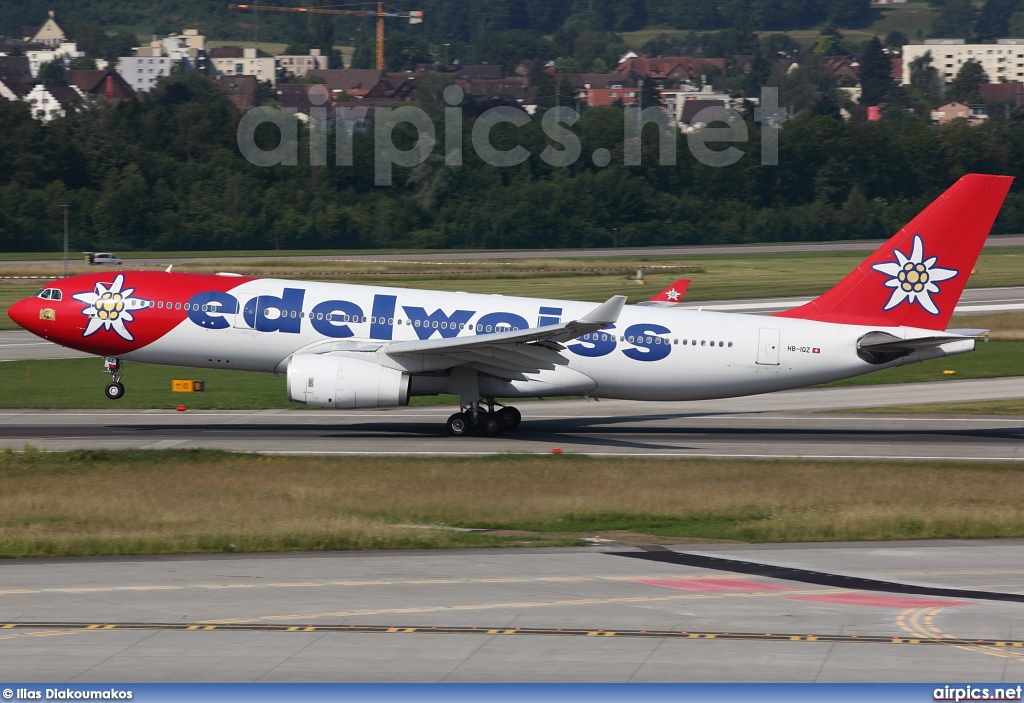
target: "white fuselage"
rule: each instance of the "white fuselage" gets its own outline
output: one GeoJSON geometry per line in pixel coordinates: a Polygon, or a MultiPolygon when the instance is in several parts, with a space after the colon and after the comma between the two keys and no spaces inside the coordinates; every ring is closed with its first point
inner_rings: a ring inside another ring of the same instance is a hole
{"type": "MultiPolygon", "coordinates": [[[[524,381],[483,383],[483,394],[503,397],[577,395],[639,400],[690,400],[750,395],[829,382],[924,359],[974,350],[974,340],[957,341],[880,365],[867,363],[857,355],[857,340],[870,331],[883,331],[902,339],[932,335],[935,331],[896,327],[866,327],[783,318],[647,306],[626,306],[615,325],[564,345],[565,367],[524,381]]],[[[327,283],[262,279],[243,283],[208,304],[191,311],[188,318],[158,340],[121,358],[148,363],[283,373],[292,354],[305,351],[362,355],[413,373],[413,392],[447,392],[430,354],[396,363],[383,352],[389,341],[464,337],[514,327],[524,329],[580,319],[596,307],[594,303],[327,283]],[[238,301],[238,313],[231,312],[231,298],[238,301]]]]}

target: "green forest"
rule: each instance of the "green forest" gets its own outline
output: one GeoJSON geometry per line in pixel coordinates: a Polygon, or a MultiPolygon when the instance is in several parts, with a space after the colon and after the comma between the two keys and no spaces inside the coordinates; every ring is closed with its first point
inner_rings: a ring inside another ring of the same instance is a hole
{"type": "MultiPolygon", "coordinates": [[[[61,204],[70,203],[72,249],[163,249],[449,247],[573,247],[610,245],[614,226],[622,245],[693,244],[886,237],[963,174],[971,171],[1019,175],[1024,167],[1024,123],[996,114],[980,127],[962,122],[936,127],[910,114],[898,114],[876,122],[844,122],[833,113],[813,106],[780,129],[779,166],[760,166],[760,126],[748,123],[749,142],[735,145],[747,154],[732,167],[705,167],[690,155],[685,138],[678,140],[677,166],[658,166],[655,127],[646,127],[643,166],[623,166],[623,111],[617,107],[587,109],[572,129],[581,138],[583,158],[570,167],[552,168],[538,156],[548,141],[537,120],[517,129],[508,124],[494,130],[494,146],[506,150],[518,141],[534,155],[518,167],[489,167],[474,156],[470,143],[471,117],[464,119],[465,158],[462,167],[445,167],[441,147],[419,167],[396,169],[393,187],[374,187],[372,132],[354,136],[354,166],[309,166],[301,145],[299,166],[255,167],[240,156],[235,138],[240,113],[210,82],[195,74],[182,74],[165,81],[149,100],[107,104],[43,125],[32,119],[25,103],[0,102],[0,251],[58,250],[62,231],[61,204]],[[599,169],[589,157],[598,147],[611,150],[611,164],[599,169]]],[[[1011,194],[997,224],[996,232],[1024,232],[1024,195],[1018,186],[1011,194]]]]}
{"type": "MultiPolygon", "coordinates": [[[[787,29],[812,26],[825,20],[841,25],[855,20],[869,8],[868,0],[634,0],[391,0],[387,5],[403,10],[423,10],[424,23],[414,28],[395,21],[390,29],[411,33],[433,42],[472,42],[489,33],[515,29],[548,36],[582,21],[590,29],[619,32],[654,27],[707,30],[730,26],[743,18],[758,29],[787,29]]],[[[110,29],[131,29],[142,35],[151,33],[164,34],[179,31],[184,27],[198,27],[219,39],[251,39],[253,19],[250,12],[228,10],[228,0],[25,0],[5,0],[0,5],[0,34],[17,37],[24,25],[38,25],[52,8],[71,25],[82,21],[97,22],[110,29]]],[[[304,15],[265,12],[259,17],[260,37],[267,41],[287,42],[303,35],[306,23],[304,15]]],[[[372,35],[372,27],[367,19],[340,17],[334,21],[336,36],[347,39],[360,33],[372,35]]],[[[326,4],[314,2],[287,2],[280,0],[265,0],[260,4],[288,6],[326,4]]]]}

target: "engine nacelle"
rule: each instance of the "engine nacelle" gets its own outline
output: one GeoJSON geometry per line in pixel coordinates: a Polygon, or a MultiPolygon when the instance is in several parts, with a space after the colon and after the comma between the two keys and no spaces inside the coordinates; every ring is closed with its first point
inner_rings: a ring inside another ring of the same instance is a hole
{"type": "Polygon", "coordinates": [[[411,377],[406,373],[364,360],[346,357],[315,354],[297,354],[290,359],[287,370],[288,397],[291,402],[325,408],[366,408],[404,406],[408,404],[411,377]]]}

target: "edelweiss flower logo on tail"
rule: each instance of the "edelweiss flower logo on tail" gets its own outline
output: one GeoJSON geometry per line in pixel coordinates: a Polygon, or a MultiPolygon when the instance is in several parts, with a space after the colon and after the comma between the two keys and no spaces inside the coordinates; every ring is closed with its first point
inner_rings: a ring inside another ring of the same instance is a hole
{"type": "Polygon", "coordinates": [[[94,291],[76,294],[72,298],[90,306],[82,311],[90,320],[82,336],[89,336],[101,329],[112,330],[128,342],[135,339],[125,325],[135,320],[131,310],[139,310],[154,306],[152,301],[133,297],[134,288],[123,289],[124,277],[120,273],[109,287],[97,281],[94,291]]]}
{"type": "Polygon", "coordinates": [[[916,302],[931,314],[936,315],[940,312],[931,297],[931,293],[938,293],[940,289],[937,283],[951,279],[958,275],[958,270],[935,267],[937,257],[924,258],[924,244],[920,235],[914,235],[912,254],[909,257],[898,249],[892,250],[897,260],[873,265],[872,269],[891,277],[883,285],[895,289],[883,309],[887,311],[897,306],[905,300],[912,304],[916,302]]]}

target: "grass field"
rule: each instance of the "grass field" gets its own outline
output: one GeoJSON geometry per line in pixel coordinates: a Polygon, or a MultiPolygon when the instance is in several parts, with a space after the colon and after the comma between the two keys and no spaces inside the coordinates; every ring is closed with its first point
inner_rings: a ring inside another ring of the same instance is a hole
{"type": "Polygon", "coordinates": [[[635,543],[728,540],[756,542],[1024,536],[1024,470],[1014,466],[864,462],[603,459],[505,456],[474,459],[270,457],[203,451],[39,453],[0,452],[0,557],[198,552],[440,547],[572,543],[584,536],[628,535],[635,543]],[[490,533],[453,531],[448,527],[487,529],[490,533]]]}
{"type": "MultiPolygon", "coordinates": [[[[902,5],[871,7],[856,26],[839,28],[840,32],[845,36],[857,39],[867,39],[876,34],[883,39],[891,31],[897,30],[905,33],[912,43],[919,43],[918,30],[926,36],[930,33],[933,20],[938,10],[923,2],[909,2],[902,5]]],[[[639,49],[646,42],[662,34],[673,36],[685,36],[690,30],[647,28],[642,30],[621,33],[623,40],[629,48],[639,49]]],[[[821,26],[808,29],[779,32],[771,31],[761,32],[762,35],[781,33],[786,34],[805,45],[810,44],[820,33],[821,26]]]]}
{"type": "MultiPolygon", "coordinates": [[[[216,369],[198,369],[140,364],[125,362],[123,381],[128,389],[123,398],[115,403],[103,396],[103,387],[110,381],[96,358],[0,362],[0,385],[17,391],[0,398],[0,408],[32,408],[170,409],[180,405],[193,409],[295,409],[303,407],[287,402],[285,376],[216,369]],[[206,391],[199,393],[178,393],[170,391],[172,379],[199,379],[205,381],[206,391]]],[[[410,404],[414,406],[448,404],[455,405],[459,401],[454,395],[412,397],[410,404]]]]}

